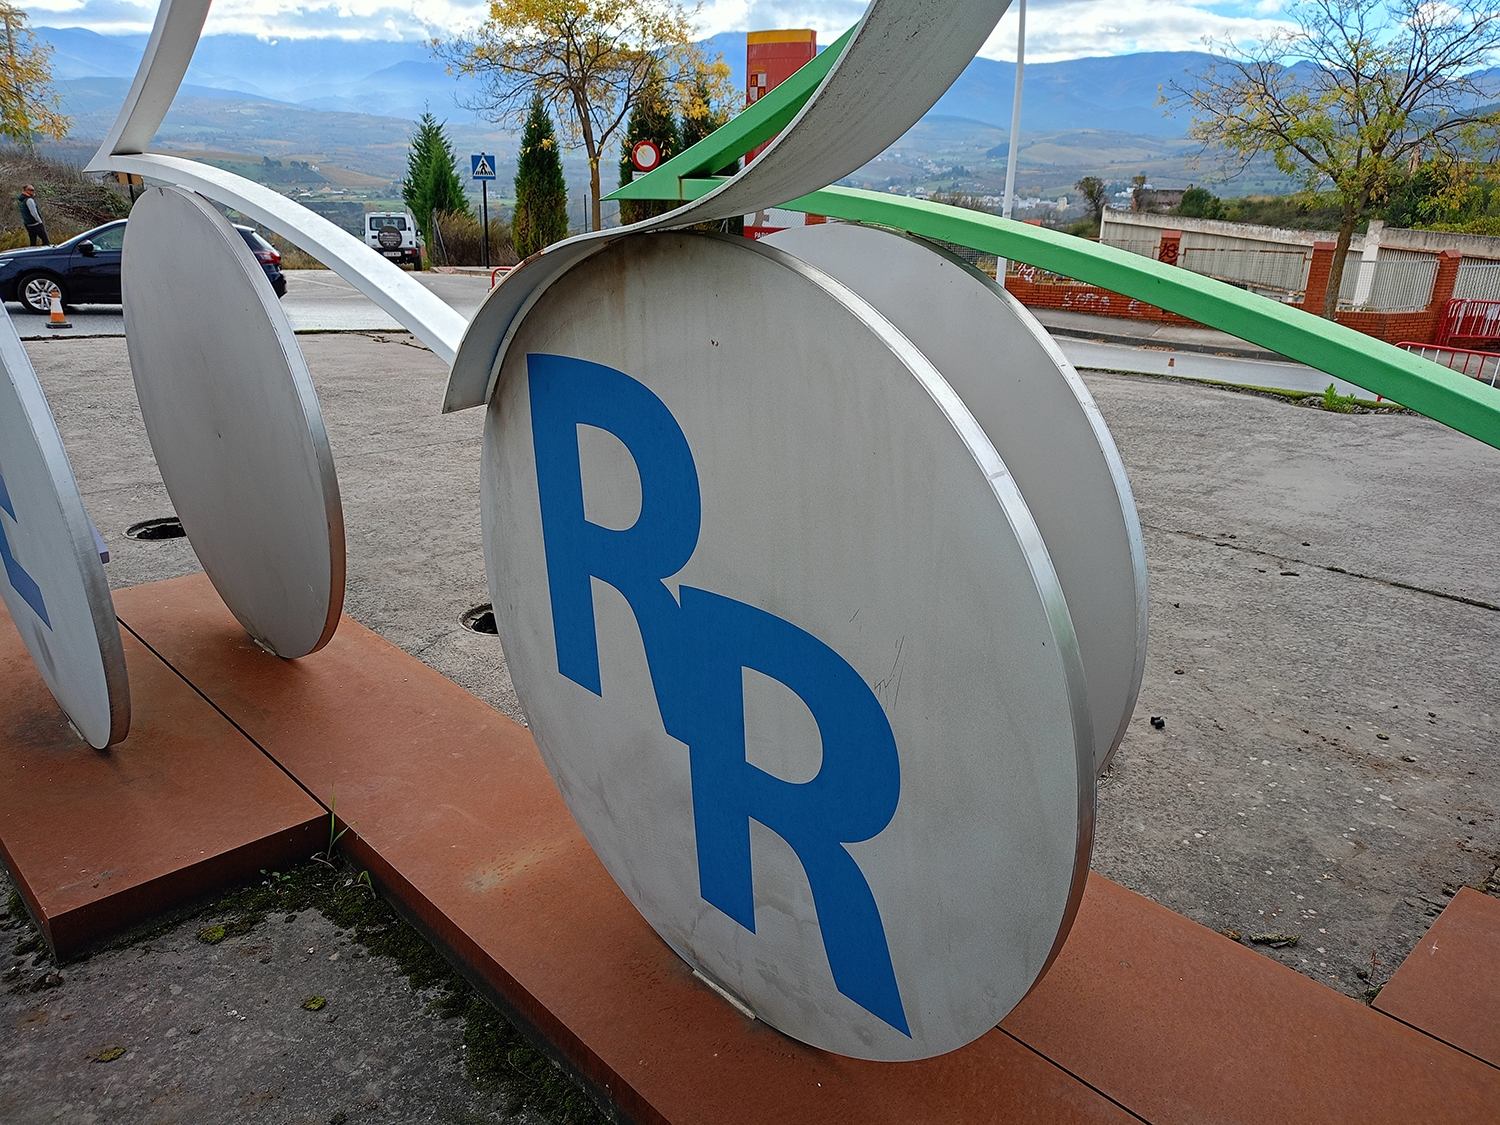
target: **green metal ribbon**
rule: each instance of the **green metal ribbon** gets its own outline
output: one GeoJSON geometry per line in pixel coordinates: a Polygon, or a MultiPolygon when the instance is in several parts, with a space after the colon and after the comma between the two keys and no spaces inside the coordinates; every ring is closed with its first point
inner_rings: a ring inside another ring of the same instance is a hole
{"type": "MultiPolygon", "coordinates": [[[[1187,270],[1061,233],[983,213],[907,197],[834,186],[782,204],[783,208],[885,227],[990,253],[1105,288],[1244,339],[1406,406],[1496,448],[1500,448],[1500,391],[1350,328],[1187,270]]],[[[725,181],[710,174],[784,129],[821,83],[852,34],[851,30],[792,76],[707,138],[606,198],[692,201],[725,181]]]]}

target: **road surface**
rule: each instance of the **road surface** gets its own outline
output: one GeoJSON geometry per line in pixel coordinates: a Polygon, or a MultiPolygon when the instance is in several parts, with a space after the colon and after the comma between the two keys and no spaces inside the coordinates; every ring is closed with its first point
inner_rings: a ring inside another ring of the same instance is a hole
{"type": "MultiPolygon", "coordinates": [[[[1195,380],[1320,394],[1332,380],[1338,393],[1374,400],[1375,394],[1297,363],[1212,355],[1194,351],[1174,351],[1160,345],[1135,346],[1059,336],[1055,338],[1076,368],[1171,376],[1195,380]]],[[[340,276],[325,270],[287,270],[288,292],[281,302],[296,332],[399,330],[401,326],[340,276]]],[[[50,330],[46,318],[23,314],[16,303],[8,307],[24,340],[66,336],[121,336],[125,331],[119,306],[80,306],[68,310],[70,329],[50,330]]],[[[416,278],[466,317],[472,316],[491,289],[488,276],[424,272],[416,278]]]]}

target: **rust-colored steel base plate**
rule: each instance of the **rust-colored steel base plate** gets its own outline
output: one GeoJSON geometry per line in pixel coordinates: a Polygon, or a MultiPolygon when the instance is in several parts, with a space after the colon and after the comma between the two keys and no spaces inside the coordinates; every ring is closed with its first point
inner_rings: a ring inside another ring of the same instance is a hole
{"type": "Polygon", "coordinates": [[[96,752],[75,732],[45,686],[9,617],[0,609],[0,852],[59,961],[162,911],[248,878],[262,868],[304,858],[315,850],[323,814],[319,806],[195,691],[127,631],[122,636],[133,702],[130,736],[110,749],[96,752]]]}
{"type": "Polygon", "coordinates": [[[200,575],[116,592],[118,615],[323,802],[336,794],[338,817],[353,826],[344,842],[407,913],[636,1122],[827,1122],[1127,1122],[1130,1115],[1001,1031],[992,1032],[961,1051],[919,1063],[877,1064],[821,1053],[744,1017],[698,980],[656,935],[609,878],[566,810],[528,731],[348,618],[320,654],[285,663],[257,649],[200,575]]]}
{"type": "Polygon", "coordinates": [[[1500,1068],[1500,900],[1463,887],[1438,917],[1419,944],[1396,971],[1376,999],[1374,1007],[1500,1068]]]}
{"type": "Polygon", "coordinates": [[[1094,875],[1079,917],[1056,965],[1000,1028],[950,1055],[911,1064],[864,1063],[814,1050],[744,1018],[690,974],[614,886],[571,820],[526,730],[347,618],[325,651],[289,664],[257,649],[199,576],[120,592],[115,595],[121,618],[323,802],[336,794],[339,814],[351,824],[352,849],[408,914],[632,1119],[643,1122],[869,1122],[1148,1121],[1165,1123],[1298,1121],[1407,1122],[1439,1115],[1446,1121],[1492,1121],[1500,1096],[1500,1072],[1094,875]]]}
{"type": "Polygon", "coordinates": [[[1001,1026],[1034,1049],[1155,1125],[1199,1125],[1204,1122],[1407,1123],[1421,1121],[1495,1123],[1500,1105],[1500,1071],[1093,874],[1079,915],[1058,961],[1001,1026]]]}

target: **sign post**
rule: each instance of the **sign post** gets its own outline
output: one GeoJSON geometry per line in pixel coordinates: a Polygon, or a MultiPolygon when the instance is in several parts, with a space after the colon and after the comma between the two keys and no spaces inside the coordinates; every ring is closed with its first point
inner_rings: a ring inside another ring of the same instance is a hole
{"type": "Polygon", "coordinates": [[[496,179],[494,156],[480,153],[471,155],[471,178],[480,182],[482,198],[483,252],[483,264],[487,269],[490,265],[490,254],[487,197],[487,183],[496,179]]]}

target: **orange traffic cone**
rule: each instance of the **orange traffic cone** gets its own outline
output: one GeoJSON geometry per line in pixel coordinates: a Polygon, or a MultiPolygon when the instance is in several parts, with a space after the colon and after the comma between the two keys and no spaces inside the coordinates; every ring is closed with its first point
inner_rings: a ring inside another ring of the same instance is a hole
{"type": "Polygon", "coordinates": [[[72,327],[65,317],[61,300],[58,295],[52,295],[51,300],[50,320],[48,325],[49,329],[67,329],[72,327]]]}

